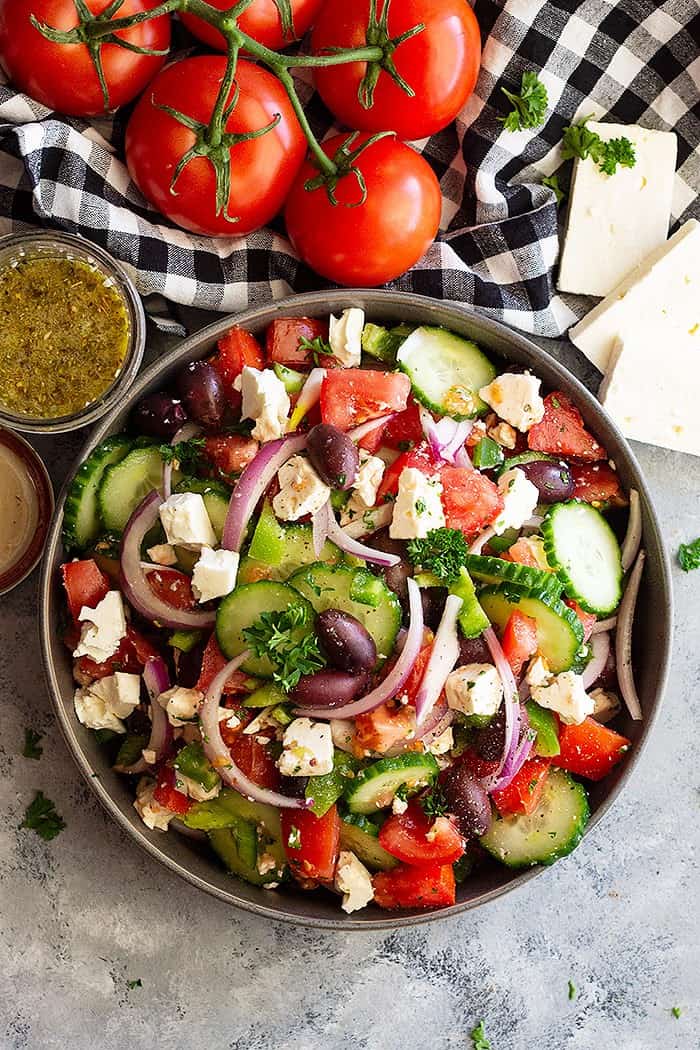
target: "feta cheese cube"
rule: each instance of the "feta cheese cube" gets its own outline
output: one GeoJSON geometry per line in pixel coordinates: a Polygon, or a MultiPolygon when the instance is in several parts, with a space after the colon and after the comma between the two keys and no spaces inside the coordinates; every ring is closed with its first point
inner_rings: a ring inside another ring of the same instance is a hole
{"type": "Polygon", "coordinates": [[[308,514],[314,515],[329,499],[331,490],[319,477],[307,459],[298,455],[292,457],[279,469],[278,476],[280,490],[273,500],[273,509],[277,517],[286,521],[295,521],[308,514]]]}
{"type": "Polygon", "coordinates": [[[591,716],[597,721],[604,724],[612,720],[621,711],[621,702],[616,693],[600,688],[591,691],[590,698],[595,706],[591,716]]]}
{"type": "Polygon", "coordinates": [[[540,393],[541,380],[528,373],[503,373],[486,386],[480,389],[479,395],[496,413],[499,417],[518,430],[526,432],[535,424],[540,422],[544,415],[544,403],[540,393]]]}
{"type": "Polygon", "coordinates": [[[215,798],[220,794],[222,786],[221,781],[217,782],[211,790],[207,790],[197,781],[187,776],[176,770],[175,781],[175,788],[193,800],[199,802],[208,801],[215,798]]]}
{"type": "Polygon", "coordinates": [[[384,476],[385,468],[385,462],[377,456],[373,456],[365,450],[360,449],[360,465],[355,482],[352,487],[352,494],[342,511],[341,524],[346,524],[376,505],[377,492],[384,476]]]}
{"type": "Polygon", "coordinates": [[[249,366],[244,366],[238,386],[242,394],[242,418],[255,420],[255,425],[252,431],[252,437],[261,442],[278,439],[285,433],[290,409],[290,401],[284,384],[271,369],[259,370],[249,366]]]}
{"type": "Polygon", "coordinates": [[[257,866],[258,873],[262,876],[264,876],[275,870],[276,866],[276,862],[274,856],[268,852],[264,852],[258,857],[257,866]]]}
{"type": "Polygon", "coordinates": [[[395,815],[401,815],[408,809],[408,801],[395,795],[392,801],[392,813],[395,815]]]}
{"type": "Polygon", "coordinates": [[[140,689],[141,679],[139,675],[118,672],[113,675],[96,680],[89,685],[77,690],[74,697],[74,705],[77,717],[82,724],[92,729],[109,729],[118,733],[126,732],[122,719],[128,717],[140,702],[140,689]]]}
{"type": "Polygon", "coordinates": [[[466,715],[492,716],[499,710],[503,696],[503,686],[497,670],[494,665],[483,663],[474,663],[459,667],[448,675],[445,685],[445,691],[448,705],[451,709],[466,715]]]}
{"type": "Polygon", "coordinates": [[[488,428],[488,436],[503,448],[510,450],[515,449],[517,442],[517,432],[513,426],[505,422],[501,422],[488,428]]]}
{"type": "Polygon", "coordinates": [[[531,692],[534,689],[548,684],[552,678],[552,674],[546,661],[543,657],[538,655],[530,663],[526,675],[526,680],[531,692]]]}
{"type": "Polygon", "coordinates": [[[154,766],[157,760],[157,752],[153,749],[146,748],[142,750],[142,756],[145,762],[149,765],[154,766]]]}
{"type": "Polygon", "coordinates": [[[365,312],[359,308],[349,308],[344,311],[339,319],[331,314],[329,322],[329,343],[334,356],[344,367],[356,367],[360,366],[362,349],[361,338],[365,323],[365,312]]]}
{"type": "Polygon", "coordinates": [[[583,683],[582,676],[570,671],[565,671],[551,678],[546,684],[534,686],[531,691],[533,699],[541,706],[556,712],[563,723],[568,725],[579,724],[594,712],[594,702],[586,692],[583,683]]]}
{"type": "Polygon", "coordinates": [[[673,191],[677,146],[676,135],[635,126],[590,122],[587,127],[605,141],[626,136],[633,144],[637,162],[630,168],[619,166],[612,177],[604,173],[592,158],[576,159],[571,184],[567,225],[558,278],[559,291],[605,296],[646,256],[665,242],[667,238],[673,191]]]}
{"type": "Polygon", "coordinates": [[[496,535],[500,535],[509,529],[520,529],[525,522],[532,516],[539,499],[539,493],[537,488],[526,476],[519,468],[513,468],[504,472],[498,480],[498,487],[504,499],[504,508],[492,523],[492,527],[496,535]]]}
{"type": "Polygon", "coordinates": [[[197,717],[198,710],[204,698],[204,694],[196,689],[176,686],[158,695],[158,703],[166,710],[170,724],[177,727],[192,721],[197,717]]]}
{"type": "Polygon", "coordinates": [[[374,893],[371,875],[367,869],[352,852],[343,850],[339,855],[335,876],[335,888],[343,894],[342,909],[349,914],[364,907],[373,900],[374,893]]]}
{"type": "Polygon", "coordinates": [[[107,660],[118,650],[121,641],[126,635],[126,619],[122,597],[119,591],[114,590],[107,593],[94,609],[84,606],[80,611],[78,618],[83,624],[79,643],[73,654],[76,658],[85,655],[99,664],[107,660]]]}
{"type": "Polygon", "coordinates": [[[152,547],[147,550],[148,556],[154,564],[160,565],[166,567],[174,566],[178,560],[177,555],[172,545],[167,544],[159,544],[152,547]]]}
{"type": "Polygon", "coordinates": [[[136,798],[133,804],[143,821],[149,829],[167,831],[170,822],[176,814],[159,803],[153,797],[156,785],[152,778],[142,777],[137,786],[136,798]]]}
{"type": "Polygon", "coordinates": [[[430,530],[445,526],[445,518],[441,500],[442,486],[438,476],[428,477],[416,468],[406,467],[399,477],[398,493],[395,501],[390,529],[390,537],[396,539],[425,538],[430,530]]]}
{"type": "Polygon", "coordinates": [[[224,549],[214,550],[205,545],[201,551],[200,557],[195,565],[192,577],[192,589],[193,593],[200,603],[226,595],[235,589],[240,557],[238,553],[224,549]]]}
{"type": "Polygon", "coordinates": [[[171,495],[159,508],[160,519],[169,544],[194,549],[204,546],[215,547],[217,543],[217,538],[210,521],[202,495],[198,493],[185,492],[171,495]]]}
{"type": "Polygon", "coordinates": [[[330,773],[333,768],[333,744],[330,726],[307,718],[296,718],[285,730],[283,740],[283,751],[277,763],[280,772],[287,776],[318,776],[330,773]]]}
{"type": "Polygon", "coordinates": [[[444,755],[451,751],[454,746],[453,727],[449,725],[442,733],[431,741],[428,746],[428,750],[432,755],[437,756],[444,755]]]}

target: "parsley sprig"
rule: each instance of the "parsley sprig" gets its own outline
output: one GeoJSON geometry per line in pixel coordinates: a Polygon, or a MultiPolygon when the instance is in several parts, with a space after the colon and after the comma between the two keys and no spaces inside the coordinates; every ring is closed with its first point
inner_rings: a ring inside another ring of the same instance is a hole
{"type": "Polygon", "coordinates": [[[407,548],[408,557],[414,565],[419,565],[425,572],[431,572],[442,581],[450,582],[458,577],[461,569],[465,564],[469,548],[462,532],[456,529],[442,527],[437,529],[430,530],[424,539],[413,539],[408,541],[407,548]]]}
{"type": "Polygon", "coordinates": [[[39,744],[44,735],[36,731],[28,726],[25,730],[25,740],[22,754],[24,758],[39,760],[43,752],[43,748],[39,744]]]}
{"type": "Polygon", "coordinates": [[[553,190],[556,200],[558,206],[566,196],[565,192],[560,187],[557,174],[553,174],[552,176],[545,177],[541,180],[543,185],[553,190]]]}
{"type": "Polygon", "coordinates": [[[617,169],[618,165],[631,168],[636,164],[636,155],[632,142],[624,136],[604,142],[596,132],[591,131],[586,125],[592,117],[588,116],[578,123],[565,127],[562,144],[562,159],[578,158],[584,160],[590,157],[604,174],[613,175],[617,169]]]}
{"type": "Polygon", "coordinates": [[[274,667],[273,678],[285,692],[289,692],[297,686],[301,677],[323,668],[326,663],[315,634],[303,630],[310,625],[311,615],[308,607],[299,603],[290,606],[284,611],[265,612],[249,627],[243,629],[244,639],[254,654],[259,657],[267,656],[274,667]]]}
{"type": "Polygon", "coordinates": [[[305,337],[301,337],[299,344],[299,349],[305,351],[307,357],[312,359],[315,365],[323,364],[320,358],[334,356],[329,343],[321,336],[316,336],[312,341],[305,337]]]}
{"type": "Polygon", "coordinates": [[[680,566],[685,572],[687,572],[700,568],[700,537],[687,544],[681,543],[679,546],[677,555],[680,566]]]}
{"type": "Polygon", "coordinates": [[[511,92],[503,86],[501,90],[513,105],[513,110],[505,117],[497,118],[503,123],[506,130],[513,132],[524,129],[537,128],[543,124],[548,103],[548,96],[546,88],[534,71],[529,70],[522,73],[520,94],[511,92]]]}
{"type": "Polygon", "coordinates": [[[441,785],[435,784],[430,791],[419,798],[419,802],[426,816],[434,820],[438,817],[445,815],[449,807],[447,798],[441,785]]]}
{"type": "Polygon", "coordinates": [[[477,1026],[469,1033],[472,1040],[474,1050],[492,1050],[490,1041],[487,1039],[484,1028],[484,1022],[482,1019],[477,1026]]]}
{"type": "Polygon", "coordinates": [[[20,827],[35,830],[38,835],[47,842],[53,839],[67,826],[57,811],[53,802],[45,797],[42,791],[38,791],[34,799],[26,809],[25,818],[20,827]]]}
{"type": "Polygon", "coordinates": [[[165,463],[178,462],[182,470],[189,473],[195,472],[199,464],[201,453],[205,446],[205,438],[193,438],[187,441],[179,442],[173,445],[168,443],[163,444],[158,447],[158,451],[165,463]]]}

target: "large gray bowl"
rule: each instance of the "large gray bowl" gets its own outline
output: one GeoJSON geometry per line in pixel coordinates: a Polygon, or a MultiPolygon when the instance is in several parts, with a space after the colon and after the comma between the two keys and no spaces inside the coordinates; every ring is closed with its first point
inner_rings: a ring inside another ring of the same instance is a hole
{"type": "MultiPolygon", "coordinates": [[[[629,776],[655,721],[667,673],[672,627],[672,601],[668,560],[644,480],[630,447],[590,393],[571,374],[526,338],[460,307],[407,294],[381,291],[326,292],[308,294],[250,310],[236,318],[236,324],[261,333],[274,317],[294,315],[324,316],[351,306],[362,306],[373,320],[442,325],[472,339],[502,360],[532,367],[548,387],[568,392],[615,462],[625,487],[640,491],[643,512],[644,544],[648,557],[639,604],[641,611],[635,631],[636,677],[645,718],[641,724],[624,719],[620,729],[634,741],[630,755],[604,781],[589,786],[592,812],[588,835],[617,796],[629,776]],[[653,608],[653,617],[643,614],[653,608]]],[[[61,539],[65,487],[59,498],[47,546],[40,588],[40,619],[43,656],[48,683],[58,719],[69,748],[90,787],[120,826],[148,853],[194,885],[227,902],[264,917],[338,930],[400,927],[447,916],[480,905],[520,885],[545,869],[537,868],[516,874],[494,863],[482,869],[459,888],[456,906],[432,912],[387,913],[372,907],[348,917],[339,910],[338,899],[322,892],[270,891],[255,888],[225,873],[208,851],[176,833],[149,832],[134,810],[131,785],[112,771],[93,734],[78,723],[74,713],[71,660],[60,639],[58,627],[62,599],[57,570],[64,556],[61,539]]],[[[218,338],[232,325],[231,317],[222,319],[183,342],[181,346],[148,369],[134,385],[128,397],[101,421],[82,451],[78,463],[105,437],[122,429],[133,404],[145,394],[167,384],[184,362],[210,355],[218,338]]]]}

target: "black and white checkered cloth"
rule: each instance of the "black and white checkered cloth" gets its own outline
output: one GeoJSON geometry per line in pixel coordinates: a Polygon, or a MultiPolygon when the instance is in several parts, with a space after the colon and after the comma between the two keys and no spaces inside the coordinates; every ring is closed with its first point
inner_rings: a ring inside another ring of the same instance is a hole
{"type": "MultiPolygon", "coordinates": [[[[476,0],[475,9],[484,40],[483,65],[476,90],[456,124],[417,145],[440,178],[444,202],[440,237],[425,259],[392,287],[462,302],[522,330],[546,336],[560,335],[591,305],[585,298],[556,294],[553,278],[558,256],[558,213],[553,193],[540,182],[558,168],[564,126],[587,115],[677,132],[678,162],[672,213],[673,226],[700,212],[700,7],[697,0],[500,0],[476,0]],[[547,88],[550,103],[545,126],[533,131],[507,133],[498,119],[511,108],[499,87],[518,90],[523,70],[536,69],[547,88]]],[[[192,235],[166,224],[144,201],[120,160],[123,121],[92,123],[65,119],[0,83],[0,231],[41,224],[80,233],[97,242],[132,267],[142,296],[159,293],[175,303],[225,311],[324,285],[295,257],[280,222],[245,238],[210,239],[192,235]]],[[[304,81],[299,86],[315,131],[322,137],[331,131],[328,113],[304,81]]]]}

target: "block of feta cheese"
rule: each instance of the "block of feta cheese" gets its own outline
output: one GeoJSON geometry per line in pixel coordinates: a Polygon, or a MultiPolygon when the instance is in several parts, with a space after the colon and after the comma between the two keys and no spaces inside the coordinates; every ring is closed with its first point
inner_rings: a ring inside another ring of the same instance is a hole
{"type": "Polygon", "coordinates": [[[326,775],[333,770],[333,743],[330,725],[305,718],[296,718],[285,730],[283,740],[283,750],[277,764],[281,774],[288,776],[313,776],[326,775]]]}
{"type": "Polygon", "coordinates": [[[349,914],[366,906],[374,898],[374,891],[371,876],[368,870],[351,851],[340,851],[335,876],[335,888],[343,894],[342,909],[349,914]]]}
{"type": "Polygon", "coordinates": [[[158,695],[158,702],[165,710],[172,726],[181,727],[184,723],[195,721],[200,706],[204,698],[204,694],[196,689],[176,686],[158,695]]]}
{"type": "Polygon", "coordinates": [[[642,332],[663,327],[667,333],[661,349],[665,355],[669,341],[690,334],[697,334],[700,323],[700,222],[690,218],[670,239],[651,253],[600,303],[569,331],[569,338],[604,373],[616,340],[627,336],[629,332],[642,332]]]}
{"type": "Polygon", "coordinates": [[[489,384],[479,390],[479,395],[499,417],[520,431],[526,432],[535,424],[541,422],[544,415],[544,403],[540,393],[540,379],[528,373],[503,373],[489,384]]]}
{"type": "Polygon", "coordinates": [[[227,595],[235,588],[240,558],[238,553],[223,549],[215,550],[206,546],[201,549],[200,557],[194,567],[192,578],[192,590],[194,595],[200,603],[227,595]]]}
{"type": "Polygon", "coordinates": [[[563,723],[567,725],[579,724],[594,712],[595,702],[585,691],[582,676],[570,671],[565,671],[548,679],[543,685],[533,685],[531,691],[533,699],[541,706],[556,712],[563,723]]]}
{"type": "Polygon", "coordinates": [[[100,664],[114,655],[126,633],[126,620],[122,597],[120,591],[109,591],[94,609],[83,607],[80,611],[78,618],[82,625],[79,643],[73,655],[77,658],[85,655],[100,664]]]}
{"type": "Polygon", "coordinates": [[[442,486],[438,476],[430,477],[414,467],[405,467],[400,476],[397,496],[393,506],[393,513],[390,528],[390,538],[397,539],[425,538],[431,530],[445,526],[445,518],[441,500],[442,486]]]}
{"type": "Polygon", "coordinates": [[[135,808],[148,828],[152,830],[156,829],[166,831],[171,820],[176,816],[175,812],[163,806],[153,798],[156,785],[155,781],[147,777],[142,777],[137,785],[136,798],[133,804],[135,808]]]}
{"type": "Polygon", "coordinates": [[[445,692],[449,708],[465,715],[475,715],[490,716],[496,713],[503,697],[503,687],[497,669],[491,664],[474,663],[459,667],[449,674],[445,684],[445,692]]]}
{"type": "Polygon", "coordinates": [[[279,438],[285,433],[290,409],[290,401],[284,384],[271,369],[260,370],[246,365],[235,385],[242,393],[242,406],[241,415],[243,419],[251,419],[256,422],[251,434],[254,439],[263,442],[279,438]]]}
{"type": "Polygon", "coordinates": [[[519,529],[533,514],[539,500],[539,492],[537,488],[526,476],[523,471],[516,468],[512,468],[503,473],[498,480],[498,488],[504,500],[504,507],[492,524],[495,534],[500,535],[509,529],[519,529]]]}
{"type": "Polygon", "coordinates": [[[591,157],[584,160],[576,159],[572,179],[566,229],[557,285],[560,291],[605,297],[647,255],[666,241],[670,217],[678,140],[674,133],[649,130],[635,125],[589,122],[586,126],[604,141],[626,136],[633,144],[637,161],[632,168],[618,166],[613,176],[605,174],[591,157]]]}
{"type": "Polygon", "coordinates": [[[108,729],[118,733],[125,733],[125,727],[121,719],[128,717],[140,702],[140,693],[141,679],[140,675],[118,672],[112,675],[95,681],[88,686],[77,689],[74,698],[74,706],[79,722],[91,729],[108,729]]]}
{"type": "Polygon", "coordinates": [[[361,340],[365,322],[365,315],[363,310],[359,308],[349,308],[344,311],[338,319],[332,314],[329,321],[329,343],[334,356],[344,367],[358,367],[361,361],[362,347],[361,340]]]}
{"type": "Polygon", "coordinates": [[[218,542],[210,521],[202,495],[198,493],[185,492],[171,495],[159,508],[159,516],[169,544],[195,549],[204,546],[215,547],[218,542]]]}
{"type": "Polygon", "coordinates": [[[320,478],[309,461],[302,456],[297,455],[290,458],[278,471],[280,490],[273,499],[273,509],[276,516],[285,521],[295,521],[308,514],[314,515],[330,498],[331,490],[320,478]]]}

